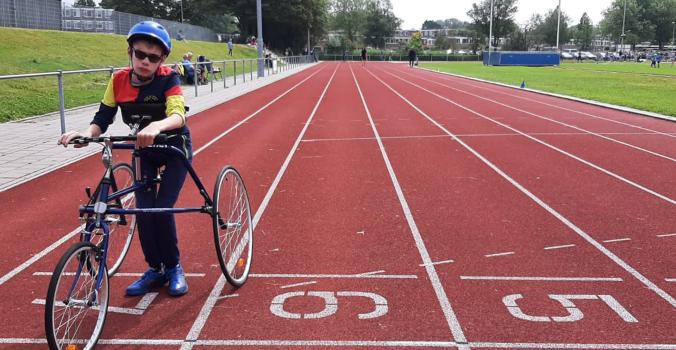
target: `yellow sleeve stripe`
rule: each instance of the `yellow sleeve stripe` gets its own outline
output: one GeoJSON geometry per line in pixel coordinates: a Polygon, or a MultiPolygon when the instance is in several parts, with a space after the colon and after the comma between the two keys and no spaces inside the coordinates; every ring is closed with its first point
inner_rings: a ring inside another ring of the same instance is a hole
{"type": "Polygon", "coordinates": [[[102,100],[103,101],[100,102],[109,107],[114,108],[117,106],[115,99],[113,78],[111,78],[108,84],[102,100]]]}
{"type": "Polygon", "coordinates": [[[170,116],[174,114],[178,114],[182,120],[182,126],[186,124],[184,96],[179,95],[174,95],[170,96],[167,96],[166,105],[166,116],[170,116]]]}

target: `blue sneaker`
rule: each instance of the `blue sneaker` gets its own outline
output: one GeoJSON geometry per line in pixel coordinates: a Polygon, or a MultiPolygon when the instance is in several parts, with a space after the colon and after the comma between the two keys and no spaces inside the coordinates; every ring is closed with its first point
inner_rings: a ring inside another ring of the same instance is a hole
{"type": "Polygon", "coordinates": [[[171,296],[182,296],[188,292],[188,286],[185,277],[184,272],[180,264],[179,264],[174,267],[165,269],[165,275],[169,282],[169,286],[168,291],[171,296]]]}
{"type": "Polygon", "coordinates": [[[129,296],[136,296],[145,294],[150,291],[154,287],[163,286],[167,281],[167,277],[165,273],[159,270],[151,268],[143,274],[141,278],[129,285],[126,290],[126,294],[129,296]]]}

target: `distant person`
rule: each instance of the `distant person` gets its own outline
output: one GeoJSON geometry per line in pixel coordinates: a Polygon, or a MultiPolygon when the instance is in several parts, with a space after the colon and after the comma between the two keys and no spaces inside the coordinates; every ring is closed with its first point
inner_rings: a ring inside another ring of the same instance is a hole
{"type": "Polygon", "coordinates": [[[199,55],[198,58],[197,70],[198,74],[198,83],[203,85],[208,83],[207,74],[212,72],[212,65],[210,61],[203,55],[199,55]]]}
{"type": "Polygon", "coordinates": [[[653,68],[656,68],[657,60],[657,55],[655,54],[653,54],[651,58],[651,66],[649,67],[653,68]]]}
{"type": "Polygon", "coordinates": [[[228,43],[227,41],[228,51],[228,56],[232,56],[233,54],[233,50],[234,44],[233,46],[232,38],[229,38],[228,43]]]}
{"type": "Polygon", "coordinates": [[[362,66],[364,66],[366,65],[367,57],[367,52],[366,48],[362,48],[361,52],[361,56],[362,66]]]}
{"type": "Polygon", "coordinates": [[[186,83],[189,84],[195,84],[195,69],[191,61],[192,57],[192,53],[191,52],[187,52],[187,53],[183,55],[183,60],[182,62],[184,74],[186,78],[186,83]]]}
{"type": "Polygon", "coordinates": [[[579,64],[582,60],[582,55],[580,50],[577,54],[577,61],[579,64]]]}
{"type": "Polygon", "coordinates": [[[179,30],[177,34],[176,39],[178,41],[183,41],[185,40],[185,36],[182,31],[183,30],[179,30]]]}
{"type": "Polygon", "coordinates": [[[411,48],[408,53],[409,65],[411,67],[413,67],[416,62],[417,58],[417,54],[415,50],[411,48]]]}

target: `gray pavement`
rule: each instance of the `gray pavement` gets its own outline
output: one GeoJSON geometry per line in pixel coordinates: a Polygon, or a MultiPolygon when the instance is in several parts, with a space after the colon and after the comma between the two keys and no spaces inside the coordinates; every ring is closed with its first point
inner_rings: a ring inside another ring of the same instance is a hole
{"type": "MultiPolygon", "coordinates": [[[[7,123],[0,124],[0,193],[42,175],[100,151],[100,147],[88,147],[77,149],[71,147],[65,148],[55,144],[61,132],[59,112],[45,115],[7,123]]],[[[316,64],[307,64],[299,67],[258,79],[254,75],[254,79],[250,81],[250,74],[246,76],[246,82],[242,82],[242,75],[238,76],[236,85],[233,84],[232,77],[228,77],[227,88],[223,87],[223,81],[214,81],[212,93],[210,85],[198,86],[198,94],[196,98],[194,86],[183,86],[183,92],[186,102],[190,109],[188,117],[262,87],[311,67],[316,64]]],[[[83,130],[88,126],[99,105],[95,104],[66,111],[66,130],[83,130]]],[[[129,130],[118,115],[114,124],[110,126],[108,134],[126,134],[129,130]]]]}

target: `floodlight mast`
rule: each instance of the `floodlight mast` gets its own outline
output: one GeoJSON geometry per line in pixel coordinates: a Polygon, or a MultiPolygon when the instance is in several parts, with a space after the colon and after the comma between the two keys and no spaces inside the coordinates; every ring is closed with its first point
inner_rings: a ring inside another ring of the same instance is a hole
{"type": "Polygon", "coordinates": [[[491,63],[491,58],[492,38],[492,34],[493,14],[493,0],[490,1],[490,6],[489,33],[489,37],[488,56],[489,54],[488,61],[488,65],[492,64],[491,63]]]}
{"type": "Polygon", "coordinates": [[[561,0],[559,0],[558,6],[558,10],[557,29],[557,36],[556,43],[557,51],[561,52],[560,47],[560,29],[561,9],[561,0]]]}
{"type": "Polygon", "coordinates": [[[258,35],[257,39],[258,53],[258,70],[257,75],[259,78],[264,77],[264,73],[265,69],[264,64],[264,56],[263,51],[264,47],[262,29],[262,13],[261,0],[256,0],[257,14],[257,29],[258,35]]]}

